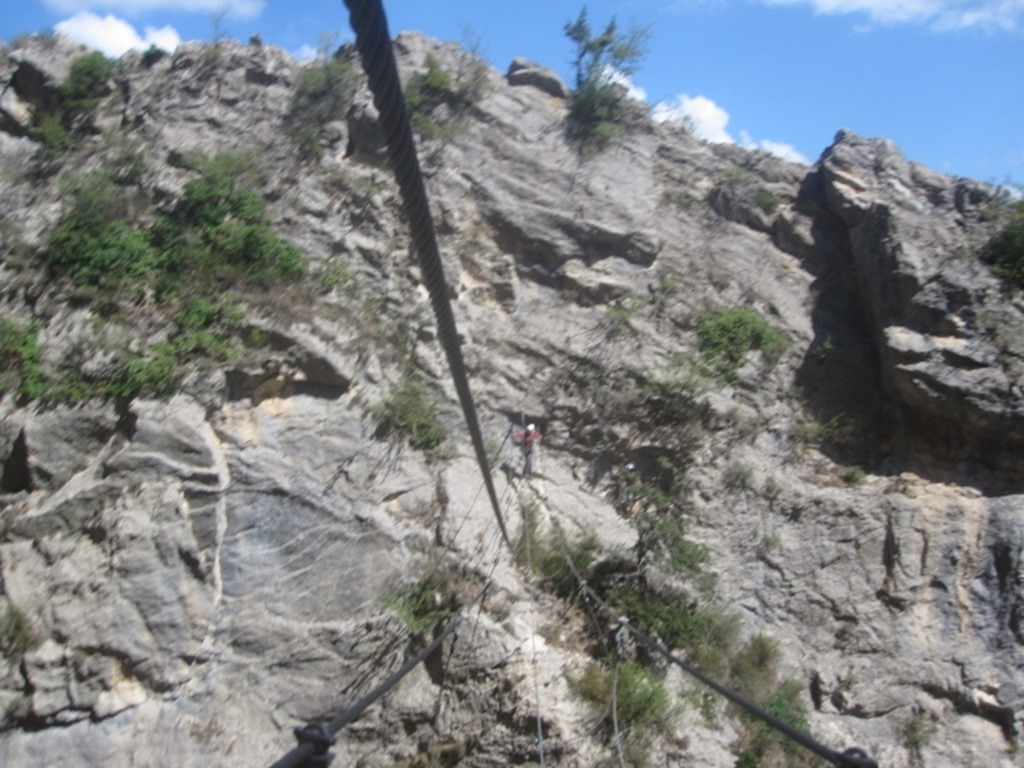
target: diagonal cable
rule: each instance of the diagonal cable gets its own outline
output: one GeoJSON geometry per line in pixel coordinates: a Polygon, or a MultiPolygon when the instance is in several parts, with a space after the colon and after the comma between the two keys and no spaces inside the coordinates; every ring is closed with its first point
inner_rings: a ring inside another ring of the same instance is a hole
{"type": "Polygon", "coordinates": [[[667,648],[644,633],[616,611],[589,585],[579,572],[565,548],[564,542],[559,541],[562,556],[579,585],[581,593],[591,596],[600,607],[618,618],[619,623],[647,647],[695,678],[770,727],[781,732],[788,738],[840,768],[878,768],[877,763],[863,750],[858,747],[853,747],[841,752],[832,749],[778,718],[724,686],[672,653],[667,648]]]}
{"type": "Polygon", "coordinates": [[[420,263],[424,285],[429,292],[438,328],[438,336],[446,353],[453,382],[457,392],[477,458],[504,541],[508,547],[513,549],[501,513],[468,380],[426,193],[412,135],[384,11],[380,0],[344,0],[350,12],[350,23],[356,35],[356,43],[379,116],[379,125],[386,145],[388,157],[400,189],[402,205],[420,263]]]}

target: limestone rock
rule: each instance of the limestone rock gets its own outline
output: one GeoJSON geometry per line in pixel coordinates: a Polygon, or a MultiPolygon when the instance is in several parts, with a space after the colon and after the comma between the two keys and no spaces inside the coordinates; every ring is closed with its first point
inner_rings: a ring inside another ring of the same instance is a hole
{"type": "MultiPolygon", "coordinates": [[[[618,580],[635,573],[729,617],[733,645],[765,633],[777,643],[777,681],[795,680],[812,734],[835,749],[861,744],[884,766],[1013,765],[1024,705],[1021,477],[1022,311],[977,255],[1006,218],[997,190],[910,163],[891,142],[841,132],[811,168],[736,147],[714,146],[639,114],[626,137],[586,156],[566,137],[566,86],[543,67],[517,59],[505,77],[459,47],[404,33],[395,42],[401,77],[424,71],[429,55],[451,74],[480,87],[440,137],[418,145],[457,327],[500,503],[491,509],[459,409],[394,181],[384,165],[376,111],[362,82],[342,121],[323,128],[320,160],[306,160],[283,131],[302,66],[272,46],[189,43],[148,66],[129,55],[118,69],[118,93],[97,105],[96,129],[69,158],[44,158],[30,137],[33,121],[82,50],[66,41],[34,39],[0,54],[0,216],[0,316],[37,343],[6,351],[0,415],[0,763],[7,765],[271,764],[292,747],[294,726],[331,720],[418,651],[444,623],[417,616],[418,609],[456,607],[465,622],[411,677],[345,729],[334,748],[337,764],[509,765],[538,762],[538,719],[551,765],[589,766],[617,759],[578,683],[616,617],[587,615],[577,599],[544,591],[549,576],[525,563],[526,532],[541,547],[562,540],[595,547],[594,574],[618,580]],[[233,152],[251,160],[244,181],[265,202],[272,228],[306,255],[308,279],[268,290],[225,278],[218,286],[237,315],[221,354],[183,353],[179,392],[165,399],[126,395],[116,386],[75,402],[71,384],[114,376],[130,356],[179,339],[178,306],[146,289],[106,302],[72,285],[46,257],[49,235],[67,208],[63,179],[93,168],[118,169],[137,150],[146,169],[115,176],[147,221],[172,210],[195,175],[193,153],[233,152]],[[701,328],[704,309],[751,310],[784,339],[776,353],[744,348],[726,376],[709,362],[701,328]],[[699,574],[657,562],[643,518],[624,492],[627,465],[673,505],[699,574]],[[410,377],[422,384],[418,415],[433,416],[447,437],[428,452],[381,424],[382,408],[410,377]],[[544,432],[529,482],[510,432],[531,420],[544,432]],[[27,361],[53,390],[32,400],[19,388],[27,361]],[[517,546],[509,553],[496,514],[517,546]]],[[[683,712],[642,746],[672,764],[727,766],[739,760],[744,721],[666,664],[667,691],[683,712]]]]}
{"type": "Polygon", "coordinates": [[[526,59],[515,58],[510,65],[506,76],[510,85],[517,86],[525,85],[534,87],[552,96],[564,99],[570,95],[569,89],[561,78],[553,70],[526,59]]]}

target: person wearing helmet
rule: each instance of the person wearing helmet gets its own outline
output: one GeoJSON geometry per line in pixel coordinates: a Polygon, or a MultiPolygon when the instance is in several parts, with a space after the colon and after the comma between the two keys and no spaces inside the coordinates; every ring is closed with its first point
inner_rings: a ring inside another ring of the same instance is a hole
{"type": "Polygon", "coordinates": [[[531,477],[533,466],[533,450],[535,445],[543,436],[533,423],[529,423],[524,431],[516,432],[514,436],[515,442],[520,446],[524,460],[522,477],[527,478],[531,477]]]}

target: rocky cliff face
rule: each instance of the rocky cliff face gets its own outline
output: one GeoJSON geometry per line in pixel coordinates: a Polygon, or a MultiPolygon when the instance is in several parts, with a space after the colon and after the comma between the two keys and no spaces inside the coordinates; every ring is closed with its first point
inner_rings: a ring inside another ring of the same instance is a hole
{"type": "MultiPolygon", "coordinates": [[[[1,314],[10,327],[35,329],[42,381],[77,373],[94,382],[170,337],[172,307],[146,292],[115,301],[84,291],[45,255],[74,178],[102,169],[115,175],[140,223],[172,210],[195,174],[194,153],[243,155],[275,232],[306,255],[308,277],[288,287],[228,285],[240,312],[227,355],[184,355],[174,395],[33,396],[12,353],[0,410],[0,644],[0,752],[6,765],[269,764],[292,746],[292,726],[333,717],[422,646],[436,626],[414,626],[400,596],[409,584],[428,584],[427,601],[459,603],[468,628],[339,738],[337,765],[506,765],[537,761],[537,717],[550,763],[591,766],[616,757],[578,683],[597,651],[580,601],[554,595],[502,546],[459,415],[391,178],[381,162],[370,97],[358,84],[340,114],[318,130],[313,158],[300,152],[288,127],[304,69],[280,51],[256,45],[185,46],[159,61],[122,60],[72,149],[54,158],[38,129],[81,49],[37,38],[0,52],[1,314]],[[382,427],[381,406],[411,375],[425,384],[447,438],[427,452],[382,427]]],[[[523,483],[510,471],[494,473],[511,529],[594,536],[600,575],[637,571],[729,616],[729,642],[772,637],[779,679],[795,680],[810,732],[837,749],[859,743],[884,766],[1014,765],[1024,698],[1021,549],[1024,310],[976,256],[1005,215],[996,190],[910,164],[891,143],[841,132],[813,167],[701,141],[650,121],[597,153],[582,154],[567,140],[565,87],[541,67],[517,60],[507,78],[455,47],[404,34],[395,45],[404,78],[426,70],[428,54],[456,79],[473,77],[474,99],[430,113],[446,129],[419,148],[475,399],[500,467],[519,464],[505,437],[510,421],[533,420],[545,431],[538,478],[523,483]],[[704,558],[699,578],[643,562],[644,516],[617,495],[625,463],[669,498],[665,514],[704,558]],[[774,350],[750,348],[726,370],[708,353],[707,310],[749,309],[786,340],[774,350]]],[[[745,748],[744,721],[689,681],[662,667],[676,709],[657,733],[626,722],[632,740],[667,764],[732,766],[745,748]]]]}

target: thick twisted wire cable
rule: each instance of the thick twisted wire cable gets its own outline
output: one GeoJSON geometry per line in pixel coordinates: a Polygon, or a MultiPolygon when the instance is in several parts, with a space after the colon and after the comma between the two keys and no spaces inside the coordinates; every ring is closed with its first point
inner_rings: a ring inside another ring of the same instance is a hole
{"type": "MultiPolygon", "coordinates": [[[[450,634],[456,630],[463,619],[459,615],[434,640],[390,675],[379,685],[337,716],[328,724],[319,729],[328,744],[333,742],[333,736],[345,725],[355,719],[399,682],[414,668],[436,650],[450,634]]],[[[297,768],[316,753],[317,745],[307,741],[290,751],[284,757],[272,764],[270,768],[297,768]]]]}
{"type": "Polygon", "coordinates": [[[512,544],[502,518],[463,358],[422,176],[416,153],[383,7],[380,0],[344,0],[350,12],[350,23],[356,34],[356,43],[379,116],[379,124],[386,144],[388,156],[400,190],[402,205],[420,263],[424,285],[429,292],[438,328],[438,335],[446,354],[451,374],[467,424],[476,455],[504,541],[511,550],[512,544]]]}
{"type": "Polygon", "coordinates": [[[618,617],[619,623],[651,650],[657,653],[744,710],[805,748],[841,768],[878,768],[877,763],[863,750],[857,747],[850,748],[841,753],[822,744],[807,734],[793,727],[727,688],[672,653],[665,647],[642,632],[605,602],[597,592],[587,584],[563,547],[562,555],[580,586],[581,591],[585,591],[605,610],[618,617]]]}

